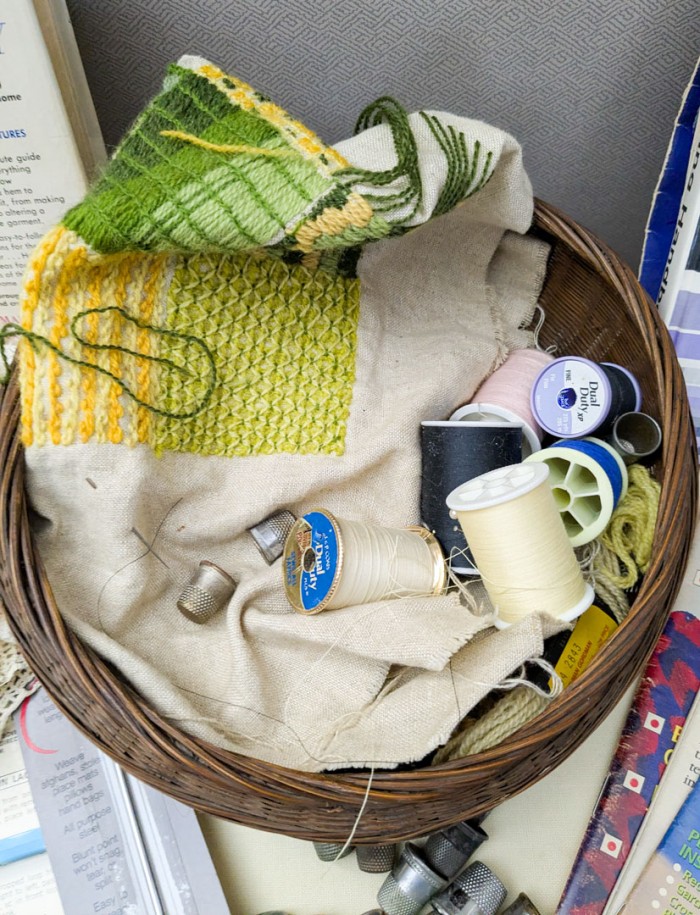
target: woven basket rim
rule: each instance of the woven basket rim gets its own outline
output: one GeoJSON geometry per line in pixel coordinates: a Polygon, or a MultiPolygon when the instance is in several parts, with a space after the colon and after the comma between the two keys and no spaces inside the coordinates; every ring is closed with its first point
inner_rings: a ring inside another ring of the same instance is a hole
{"type": "MultiPolygon", "coordinates": [[[[8,609],[10,625],[35,672],[59,706],[86,735],[134,775],[198,809],[259,828],[325,841],[342,841],[368,791],[368,770],[339,773],[301,772],[236,754],[188,735],[168,723],[69,630],[60,615],[30,534],[21,448],[18,441],[19,402],[16,373],[4,394],[0,423],[0,455],[6,458],[0,482],[0,593],[8,609]],[[96,702],[114,727],[98,734],[75,703],[83,696],[85,707],[96,702]],[[249,796],[252,813],[221,802],[225,792],[249,796]],[[267,810],[294,809],[297,820],[282,829],[267,810]],[[182,787],[191,778],[200,780],[204,789],[196,797],[182,787]],[[299,818],[299,810],[308,813],[308,822],[299,818]],[[67,696],[65,685],[72,686],[73,696],[67,696]]],[[[534,228],[566,245],[626,302],[628,315],[650,347],[655,384],[663,394],[663,450],[660,475],[662,497],[650,565],[628,617],[583,675],[541,714],[500,745],[466,759],[404,771],[386,770],[373,772],[368,806],[354,838],[357,843],[406,839],[427,833],[426,816],[383,824],[390,806],[427,806],[450,795],[467,794],[487,778],[504,781],[504,770],[571,732],[571,740],[557,752],[556,764],[562,762],[587,736],[576,730],[583,711],[601,703],[601,678],[609,681],[616,666],[635,652],[634,672],[641,669],[660,633],[680,582],[691,540],[697,501],[696,444],[682,374],[670,338],[657,310],[628,267],[605,244],[554,207],[537,200],[534,228]]],[[[435,814],[431,829],[484,811],[495,805],[487,800],[466,798],[435,814]]],[[[502,787],[506,796],[533,784],[550,770],[544,765],[521,783],[502,787]]],[[[610,702],[596,722],[600,723],[615,703],[610,702]]]]}

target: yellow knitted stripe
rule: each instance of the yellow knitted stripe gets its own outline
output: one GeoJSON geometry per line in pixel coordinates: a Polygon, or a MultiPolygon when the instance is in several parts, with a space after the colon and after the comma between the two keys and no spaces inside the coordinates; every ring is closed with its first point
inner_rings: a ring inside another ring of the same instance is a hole
{"type": "MultiPolygon", "coordinates": [[[[95,414],[97,383],[97,373],[84,367],[81,371],[81,383],[83,395],[80,407],[81,411],[81,420],[79,426],[79,434],[81,442],[87,442],[95,432],[95,414]]],[[[93,270],[90,278],[88,308],[98,307],[101,282],[101,277],[97,270],[93,270]]],[[[96,342],[99,323],[99,318],[98,314],[92,314],[86,319],[84,337],[90,342],[96,342]]],[[[85,347],[82,356],[85,361],[92,364],[96,363],[95,352],[88,347],[85,347]]]]}
{"type": "MultiPolygon", "coordinates": [[[[53,301],[53,324],[48,338],[55,347],[60,347],[69,330],[68,297],[70,287],[74,276],[73,270],[79,270],[86,257],[86,249],[81,246],[70,251],[63,262],[53,301]]],[[[61,384],[62,364],[55,352],[49,352],[47,357],[48,361],[49,396],[48,425],[49,436],[53,444],[62,444],[62,418],[66,405],[62,400],[63,389],[61,384]]],[[[77,415],[68,417],[68,422],[77,424],[77,415]]]]}
{"type": "Polygon", "coordinates": [[[372,208],[362,196],[353,191],[342,208],[331,207],[325,210],[315,219],[301,226],[296,232],[297,248],[306,253],[311,252],[317,239],[322,235],[335,236],[342,234],[349,227],[362,228],[370,222],[373,214],[372,208]]]}
{"type": "MultiPolygon", "coordinates": [[[[138,443],[137,426],[137,404],[129,397],[121,397],[122,412],[121,427],[124,443],[132,448],[138,443]]],[[[138,377],[140,365],[135,357],[123,355],[121,359],[121,374],[129,391],[136,392],[138,385],[138,377]]],[[[132,272],[129,282],[129,287],[141,290],[144,288],[149,268],[149,260],[144,257],[140,257],[132,263],[132,272]]],[[[117,342],[132,352],[136,352],[139,329],[133,322],[121,321],[121,337],[117,342]]]]}
{"type": "MultiPolygon", "coordinates": [[[[125,408],[121,398],[123,387],[115,382],[111,382],[109,390],[108,417],[108,441],[114,444],[122,443],[124,436],[121,421],[125,413],[125,408]]],[[[127,300],[128,288],[132,274],[138,262],[139,255],[124,258],[117,270],[113,271],[115,296],[113,302],[123,308],[127,300]]],[[[111,321],[111,333],[109,337],[109,342],[115,345],[124,345],[125,341],[123,335],[125,326],[118,314],[112,312],[111,321]]],[[[114,376],[121,377],[123,367],[122,353],[112,349],[109,353],[108,362],[108,369],[114,376]]]]}
{"type": "MultiPolygon", "coordinates": [[[[144,287],[140,316],[145,324],[153,323],[157,303],[163,310],[165,303],[166,269],[167,263],[166,257],[157,257],[150,260],[150,271],[144,287]]],[[[153,363],[145,359],[138,359],[136,393],[141,401],[152,403],[154,383],[153,363]]],[[[152,443],[154,423],[154,414],[140,405],[137,409],[136,429],[138,443],[152,443]]],[[[135,350],[146,355],[154,355],[153,343],[157,342],[157,338],[146,329],[138,329],[135,350]]]]}
{"type": "MultiPolygon", "coordinates": [[[[88,296],[89,292],[84,266],[89,258],[86,247],[82,244],[72,250],[65,263],[61,281],[62,297],[65,307],[62,319],[62,349],[74,358],[79,355],[79,348],[70,331],[70,321],[77,310],[83,310],[88,307],[88,296]]],[[[59,359],[61,366],[61,401],[60,444],[70,445],[77,439],[80,419],[81,383],[81,375],[79,367],[59,359]]]]}
{"type": "MultiPolygon", "coordinates": [[[[70,249],[70,240],[67,232],[59,236],[57,243],[47,260],[43,274],[40,280],[40,290],[32,321],[32,330],[45,338],[49,336],[52,318],[52,301],[59,279],[64,259],[70,249]]],[[[49,363],[45,354],[35,352],[35,393],[32,410],[33,443],[36,447],[45,445],[48,440],[48,407],[49,363]]]]}
{"type": "MultiPolygon", "coordinates": [[[[25,275],[21,299],[22,317],[22,326],[30,331],[33,327],[35,313],[38,305],[41,280],[49,258],[53,252],[64,230],[60,227],[56,227],[47,234],[34,251],[29,261],[25,275]]],[[[25,341],[20,340],[18,348],[20,375],[21,399],[21,437],[23,445],[28,446],[34,444],[33,424],[32,420],[34,412],[36,376],[36,362],[33,350],[25,341]]]]}
{"type": "Polygon", "coordinates": [[[290,117],[284,109],[267,100],[262,100],[251,86],[227,74],[214,65],[205,64],[195,71],[209,80],[235,104],[248,111],[255,110],[266,120],[281,131],[290,144],[316,163],[319,173],[328,178],[336,169],[348,167],[349,163],[338,151],[322,142],[319,137],[300,122],[290,117]],[[325,163],[321,157],[325,157],[330,166],[325,163]]]}

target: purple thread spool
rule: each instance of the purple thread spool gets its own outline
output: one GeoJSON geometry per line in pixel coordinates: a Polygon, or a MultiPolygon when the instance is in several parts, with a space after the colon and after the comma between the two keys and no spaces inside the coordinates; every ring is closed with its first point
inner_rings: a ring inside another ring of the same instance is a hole
{"type": "Polygon", "coordinates": [[[566,356],[555,360],[540,373],[534,383],[531,396],[532,411],[538,423],[545,431],[562,438],[575,438],[587,436],[597,430],[599,434],[606,434],[610,429],[616,417],[623,413],[639,411],[641,406],[641,390],[636,379],[627,369],[612,363],[596,363],[579,356],[566,356]]]}

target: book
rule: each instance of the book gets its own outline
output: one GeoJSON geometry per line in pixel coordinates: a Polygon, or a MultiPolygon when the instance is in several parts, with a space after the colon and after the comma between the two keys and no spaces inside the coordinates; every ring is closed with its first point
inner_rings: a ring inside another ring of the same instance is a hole
{"type": "Polygon", "coordinates": [[[22,276],[31,251],[49,227],[60,221],[66,210],[85,195],[90,177],[106,158],[97,120],[85,78],[64,0],[27,0],[0,0],[0,323],[19,323],[19,295],[22,276]]]}
{"type": "Polygon", "coordinates": [[[229,915],[230,911],[194,811],[134,779],[90,742],[60,712],[43,688],[26,700],[14,717],[27,776],[58,890],[66,913],[99,912],[103,915],[137,912],[147,915],[229,915]]]}
{"type": "Polygon", "coordinates": [[[0,867],[0,912],[4,915],[73,915],[75,910],[64,910],[59,896],[48,855],[44,852],[0,867]]]}
{"type": "Polygon", "coordinates": [[[615,915],[619,912],[663,838],[666,831],[679,812],[682,805],[697,782],[700,775],[700,701],[696,698],[684,725],[680,738],[674,750],[632,847],[630,854],[615,885],[604,911],[604,915],[615,915]]]}
{"type": "Polygon", "coordinates": [[[13,727],[9,727],[0,740],[0,865],[5,865],[13,861],[46,851],[41,833],[22,757],[17,734],[13,727]]]}
{"type": "Polygon", "coordinates": [[[669,257],[676,233],[681,199],[683,195],[694,134],[697,113],[700,108],[700,59],[686,88],[672,132],[665,159],[653,197],[646,228],[639,272],[640,283],[653,299],[658,302],[663,278],[669,266],[669,257]]]}
{"type": "Polygon", "coordinates": [[[620,911],[629,915],[682,915],[700,910],[700,787],[696,784],[683,804],[620,911]]]}
{"type": "Polygon", "coordinates": [[[557,915],[601,915],[626,862],[661,778],[678,742],[700,686],[700,536],[696,534],[680,591],[661,637],[654,650],[640,681],[605,782],[589,821],[557,910],[557,915]]]}
{"type": "Polygon", "coordinates": [[[13,722],[9,722],[0,741],[0,912],[4,915],[63,915],[63,910],[41,832],[19,743],[19,738],[13,722]]]}

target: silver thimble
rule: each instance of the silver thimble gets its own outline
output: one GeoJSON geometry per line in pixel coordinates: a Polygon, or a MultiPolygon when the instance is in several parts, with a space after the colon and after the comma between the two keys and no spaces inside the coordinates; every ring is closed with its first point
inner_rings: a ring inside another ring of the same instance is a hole
{"type": "Polygon", "coordinates": [[[347,846],[343,852],[344,843],[317,842],[313,842],[314,847],[317,855],[320,860],[326,862],[332,862],[341,858],[347,857],[355,849],[351,846],[347,846]]]}
{"type": "Polygon", "coordinates": [[[236,588],[236,581],[218,566],[207,560],[202,560],[199,564],[197,571],[177,600],[177,607],[187,618],[196,623],[203,623],[208,620],[228,602],[236,588]]]}
{"type": "Polygon", "coordinates": [[[477,825],[464,820],[429,836],[423,850],[424,856],[428,864],[436,871],[451,880],[462,868],[477,849],[489,836],[477,825]]]}
{"type": "Polygon", "coordinates": [[[649,459],[657,452],[662,442],[663,434],[660,426],[656,420],[647,414],[639,412],[628,412],[617,417],[609,436],[608,441],[621,456],[625,464],[629,464],[649,459]]]}
{"type": "Polygon", "coordinates": [[[409,842],[405,847],[397,863],[382,885],[377,896],[377,900],[382,910],[388,915],[417,915],[428,901],[446,886],[447,880],[430,868],[423,859],[418,848],[409,842]]]}
{"type": "Polygon", "coordinates": [[[282,510],[271,515],[248,530],[258,549],[268,564],[272,565],[283,553],[286,540],[289,533],[296,520],[295,514],[287,510],[282,510]]]}
{"type": "Polygon", "coordinates": [[[395,852],[395,846],[392,844],[380,844],[376,845],[360,845],[356,847],[357,862],[360,870],[369,873],[386,873],[391,871],[394,862],[395,852]]]}
{"type": "Polygon", "coordinates": [[[525,893],[520,893],[516,899],[503,913],[503,915],[540,915],[539,911],[525,893]]]}
{"type": "Polygon", "coordinates": [[[438,896],[431,903],[434,911],[440,915],[496,915],[507,895],[507,890],[497,876],[482,862],[475,861],[461,874],[438,896]]]}

